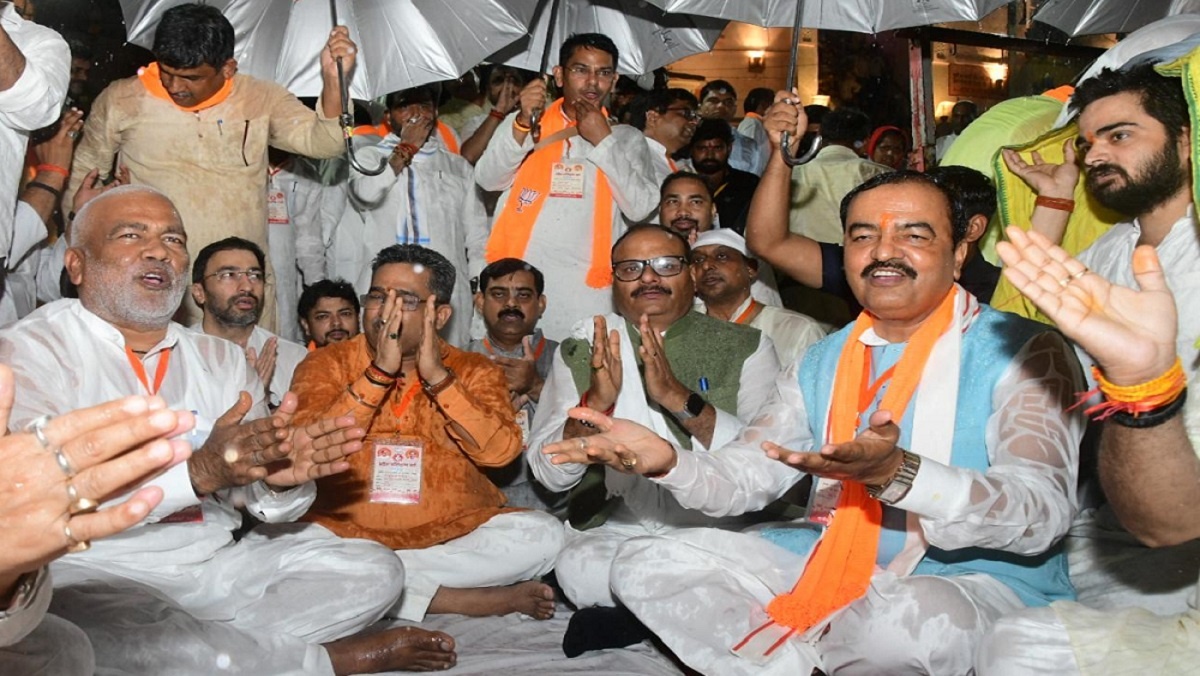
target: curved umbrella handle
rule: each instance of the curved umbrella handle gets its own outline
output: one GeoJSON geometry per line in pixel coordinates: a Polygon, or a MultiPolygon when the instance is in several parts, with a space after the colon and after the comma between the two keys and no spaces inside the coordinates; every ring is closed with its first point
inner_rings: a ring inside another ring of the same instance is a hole
{"type": "Polygon", "coordinates": [[[819,150],[822,139],[818,133],[814,138],[811,147],[799,156],[793,156],[789,150],[790,144],[790,132],[784,132],[781,138],[781,154],[784,161],[788,166],[793,167],[804,164],[812,160],[816,155],[819,150]]]}
{"type": "Polygon", "coordinates": [[[344,140],[346,157],[350,165],[357,171],[362,174],[369,176],[375,176],[380,174],[388,167],[388,161],[385,157],[378,167],[372,168],[363,165],[356,157],[353,151],[352,137],[353,135],[353,117],[347,112],[343,112],[339,117],[339,122],[342,127],[344,140]]]}

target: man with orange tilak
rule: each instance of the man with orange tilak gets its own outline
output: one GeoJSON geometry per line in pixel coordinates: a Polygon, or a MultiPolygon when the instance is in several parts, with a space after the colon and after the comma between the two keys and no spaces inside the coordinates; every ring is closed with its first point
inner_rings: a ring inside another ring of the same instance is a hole
{"type": "MultiPolygon", "coordinates": [[[[176,6],[164,12],[156,30],[152,51],[156,60],[136,77],[114,82],[97,97],[85,124],[82,141],[75,156],[71,181],[64,200],[66,204],[92,169],[107,173],[117,153],[136,184],[148,184],[167,194],[178,207],[191,235],[189,245],[193,254],[211,242],[230,236],[240,236],[267,248],[268,146],[309,157],[330,158],[343,151],[342,135],[337,120],[341,107],[336,62],[340,58],[348,77],[355,64],[355,47],[344,27],[335,28],[320,53],[323,90],[317,111],[308,109],[281,85],[237,73],[233,27],[216,7],[195,3],[176,6]]],[[[271,331],[277,328],[274,294],[267,295],[262,324],[271,331]]],[[[185,323],[196,321],[201,313],[185,298],[188,316],[185,323]]]]}
{"type": "Polygon", "coordinates": [[[538,77],[521,89],[519,108],[502,123],[475,167],[476,183],[486,191],[502,191],[486,250],[487,263],[504,258],[519,258],[540,267],[555,295],[572,301],[550,305],[541,328],[553,339],[565,338],[578,317],[608,313],[612,310],[610,248],[629,223],[640,222],[654,211],[658,198],[651,157],[642,132],[625,125],[610,126],[602,104],[616,80],[617,48],[609,37],[598,34],[575,34],[563,42],[553,75],[564,96],[546,105],[546,83],[538,77]],[[531,127],[537,113],[538,132],[531,127]]]}
{"type": "MultiPolygon", "coordinates": [[[[643,474],[684,505],[716,517],[761,509],[807,473],[816,479],[806,523],[741,533],[696,528],[627,541],[619,548],[610,578],[614,595],[693,669],[713,674],[906,673],[968,673],[978,638],[1004,613],[1073,596],[1060,543],[1074,516],[1077,449],[1082,430],[1082,415],[1066,413],[1082,380],[1078,366],[1063,338],[1043,326],[984,307],[953,282],[966,254],[964,210],[934,181],[916,172],[897,172],[870,179],[843,200],[847,274],[864,311],[854,324],[809,348],[799,366],[779,377],[778,391],[734,441],[708,454],[685,453],[644,427],[580,407],[571,416],[601,428],[583,444],[564,442],[545,449],[555,463],[605,463],[610,470],[643,474]]],[[[782,129],[799,132],[797,106],[788,100],[771,107],[766,126],[775,145],[782,129]]],[[[766,173],[791,171],[775,151],[766,173]]]]}

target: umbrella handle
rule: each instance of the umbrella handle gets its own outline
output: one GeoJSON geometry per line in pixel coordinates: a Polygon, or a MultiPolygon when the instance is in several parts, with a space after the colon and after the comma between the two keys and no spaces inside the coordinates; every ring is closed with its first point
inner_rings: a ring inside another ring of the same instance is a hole
{"type": "Polygon", "coordinates": [[[793,167],[804,164],[812,160],[816,155],[819,150],[822,140],[819,134],[814,137],[811,147],[805,152],[798,157],[791,154],[790,147],[790,132],[784,132],[781,138],[781,154],[784,161],[788,166],[793,167]]]}
{"type": "MultiPolygon", "coordinates": [[[[359,162],[354,153],[352,141],[353,131],[353,116],[351,112],[351,102],[348,85],[345,78],[342,59],[338,56],[336,63],[339,86],[339,91],[341,95],[342,110],[339,116],[339,122],[342,128],[347,159],[351,166],[360,173],[369,176],[375,176],[380,174],[386,169],[388,162],[386,157],[378,167],[372,168],[366,166],[359,162]]],[[[334,5],[334,14],[336,23],[336,7],[332,1],[330,5],[334,5]]]]}

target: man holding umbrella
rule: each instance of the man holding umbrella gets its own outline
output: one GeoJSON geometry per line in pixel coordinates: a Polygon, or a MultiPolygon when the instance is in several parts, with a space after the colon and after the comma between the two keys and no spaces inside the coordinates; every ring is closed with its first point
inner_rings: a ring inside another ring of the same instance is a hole
{"type": "Polygon", "coordinates": [[[617,48],[609,37],[596,33],[574,34],[563,43],[554,77],[564,96],[546,106],[546,82],[539,78],[532,81],[521,90],[519,109],[506,118],[476,165],[475,180],[486,191],[503,191],[486,251],[488,262],[510,257],[525,260],[544,271],[548,287],[574,302],[550,308],[543,320],[543,329],[550,338],[564,338],[580,315],[606,314],[612,310],[610,251],[612,243],[629,222],[638,222],[651,214],[659,201],[650,155],[642,133],[629,126],[610,127],[602,102],[616,81],[617,48]]]}
{"type": "MultiPolygon", "coordinates": [[[[164,11],[157,28],[152,51],[156,60],[135,77],[112,83],[94,102],[73,167],[73,177],[64,200],[67,204],[90,170],[106,173],[118,152],[134,183],[149,184],[171,197],[189,230],[191,252],[233,234],[267,247],[267,146],[310,157],[327,158],[342,152],[343,144],[337,118],[341,105],[336,63],[339,58],[348,73],[354,68],[356,48],[344,27],[335,28],[320,53],[324,89],[316,112],[310,110],[282,86],[237,73],[233,26],[216,7],[189,3],[164,11]]],[[[267,294],[263,325],[274,329],[275,317],[273,294],[267,294]]]]}

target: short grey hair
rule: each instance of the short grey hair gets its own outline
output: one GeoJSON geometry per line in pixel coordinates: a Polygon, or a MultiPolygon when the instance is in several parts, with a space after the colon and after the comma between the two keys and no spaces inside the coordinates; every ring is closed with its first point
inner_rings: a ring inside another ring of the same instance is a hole
{"type": "Polygon", "coordinates": [[[83,240],[83,233],[91,226],[92,214],[95,206],[108,200],[119,196],[135,194],[146,194],[160,197],[170,203],[178,218],[178,211],[169,197],[158,189],[145,185],[123,185],[105,191],[88,201],[76,214],[68,231],[68,246],[74,248],[80,246],[83,240]]]}

